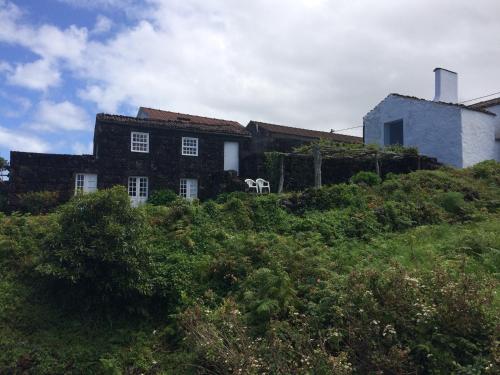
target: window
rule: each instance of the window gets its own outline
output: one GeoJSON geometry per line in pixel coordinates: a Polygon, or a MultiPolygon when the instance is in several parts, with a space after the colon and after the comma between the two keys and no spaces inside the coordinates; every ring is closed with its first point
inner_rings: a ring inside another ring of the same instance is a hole
{"type": "Polygon", "coordinates": [[[131,200],[133,207],[138,205],[146,202],[148,197],[148,177],[137,176],[133,176],[128,178],[128,194],[131,200]]]}
{"type": "Polygon", "coordinates": [[[84,174],[78,174],[76,175],[75,186],[75,194],[80,193],[82,193],[84,188],[84,174]]]}
{"type": "Polygon", "coordinates": [[[387,147],[387,145],[404,145],[403,120],[396,120],[398,121],[389,122],[384,124],[384,143],[387,147]]]}
{"type": "Polygon", "coordinates": [[[149,133],[133,132],[131,132],[131,151],[135,152],[139,152],[148,153],[149,151],[149,133]]]}
{"type": "Polygon", "coordinates": [[[179,195],[189,200],[191,200],[197,198],[198,190],[198,180],[196,179],[181,179],[180,182],[180,188],[179,195]]]}
{"type": "Polygon", "coordinates": [[[198,138],[184,137],[182,137],[182,155],[194,156],[198,156],[198,138]]]}
{"type": "Polygon", "coordinates": [[[95,174],[77,173],[75,176],[75,194],[82,193],[86,193],[93,192],[97,190],[97,175],[95,174]]]}

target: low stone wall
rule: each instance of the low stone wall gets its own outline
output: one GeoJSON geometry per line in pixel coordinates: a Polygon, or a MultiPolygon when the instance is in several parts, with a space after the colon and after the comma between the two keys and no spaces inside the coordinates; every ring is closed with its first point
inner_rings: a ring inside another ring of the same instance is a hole
{"type": "Polygon", "coordinates": [[[33,191],[57,191],[62,202],[74,195],[75,179],[75,173],[98,173],[96,161],[92,155],[72,155],[50,154],[31,153],[21,152],[11,152],[10,159],[11,166],[9,180],[9,204],[12,208],[16,208],[18,200],[17,195],[33,191]]]}
{"type": "MultiPolygon", "coordinates": [[[[336,157],[334,158],[323,158],[321,170],[323,185],[346,182],[354,175],[361,171],[371,171],[376,172],[376,168],[375,161],[370,159],[342,158],[336,157]]],[[[284,159],[284,178],[283,191],[295,191],[314,186],[314,162],[312,156],[302,155],[286,155],[284,159]]],[[[424,156],[410,155],[404,155],[397,158],[385,159],[383,158],[379,160],[380,172],[382,177],[389,173],[409,173],[421,169],[425,169],[430,170],[439,168],[441,165],[436,159],[424,156]]],[[[252,155],[244,160],[245,169],[246,175],[241,177],[254,179],[260,177],[270,180],[273,192],[277,190],[279,179],[279,168],[276,160],[272,166],[263,154],[258,155],[252,155]]]]}

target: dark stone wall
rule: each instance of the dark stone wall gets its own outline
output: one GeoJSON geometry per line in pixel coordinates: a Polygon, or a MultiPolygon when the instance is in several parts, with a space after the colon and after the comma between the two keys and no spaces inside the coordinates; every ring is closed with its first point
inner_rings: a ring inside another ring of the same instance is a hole
{"type": "MultiPolygon", "coordinates": [[[[342,158],[328,159],[326,158],[322,160],[322,185],[346,182],[355,174],[361,171],[376,171],[374,160],[364,159],[342,158]]],[[[314,186],[314,164],[312,156],[300,155],[287,155],[284,160],[284,191],[297,191],[314,186]]],[[[397,159],[384,159],[380,160],[380,166],[382,177],[389,173],[409,173],[421,169],[426,169],[430,170],[439,168],[442,165],[434,158],[423,156],[407,155],[397,159]]],[[[254,154],[246,158],[243,162],[249,172],[249,177],[253,179],[261,177],[270,181],[272,191],[276,191],[279,179],[279,174],[278,170],[270,170],[267,166],[266,159],[263,154],[254,154]]]]}
{"type": "Polygon", "coordinates": [[[9,204],[15,208],[17,201],[17,195],[34,191],[57,191],[62,201],[69,199],[74,193],[75,173],[98,173],[98,167],[94,158],[92,155],[74,155],[46,154],[19,152],[11,151],[10,156],[9,199],[9,204]]]}
{"type": "Polygon", "coordinates": [[[33,191],[58,191],[62,202],[74,195],[75,173],[97,173],[98,189],[108,188],[117,185],[127,186],[129,176],[145,176],[149,178],[149,192],[160,189],[170,189],[178,193],[181,178],[198,178],[199,197],[203,199],[212,197],[224,188],[233,188],[238,185],[236,176],[224,172],[224,141],[240,142],[240,176],[245,173],[241,160],[249,154],[250,139],[246,137],[218,134],[172,130],[159,127],[128,126],[123,124],[97,122],[94,135],[94,155],[69,155],[11,152],[11,166],[9,186],[9,204],[14,210],[17,205],[17,195],[33,191]],[[131,152],[131,135],[132,131],[149,132],[149,153],[131,152]],[[181,145],[183,136],[199,138],[198,156],[181,156],[181,145]]]}
{"type": "Polygon", "coordinates": [[[228,135],[170,130],[165,128],[128,126],[122,124],[104,123],[97,123],[95,133],[95,143],[96,156],[99,168],[98,188],[107,188],[117,184],[127,186],[129,176],[145,176],[149,178],[149,191],[168,189],[178,192],[181,178],[198,178],[198,196],[202,199],[212,197],[213,185],[218,183],[223,174],[224,164],[224,141],[240,142],[240,175],[244,174],[241,161],[249,152],[249,138],[228,135]],[[149,133],[149,153],[132,152],[130,141],[132,131],[149,133]],[[186,156],[181,154],[182,137],[198,137],[198,156],[186,156]]]}

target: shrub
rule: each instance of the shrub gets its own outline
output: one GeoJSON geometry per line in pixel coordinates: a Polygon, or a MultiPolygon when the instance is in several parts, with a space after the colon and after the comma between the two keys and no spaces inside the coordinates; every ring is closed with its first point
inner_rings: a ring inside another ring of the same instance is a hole
{"type": "Polygon", "coordinates": [[[22,211],[36,215],[48,212],[53,209],[58,205],[59,201],[59,192],[41,191],[39,192],[30,192],[18,195],[18,204],[22,211]]]}
{"type": "Polygon", "coordinates": [[[151,294],[151,286],[148,278],[151,265],[149,252],[145,242],[147,228],[144,216],[140,210],[132,208],[126,189],[118,186],[108,190],[102,190],[92,194],[78,195],[60,208],[58,218],[59,228],[42,249],[42,259],[36,269],[41,274],[55,281],[62,287],[69,286],[76,297],[84,295],[89,303],[107,301],[115,299],[127,299],[134,296],[151,294]]]}
{"type": "Polygon", "coordinates": [[[500,185],[500,163],[493,160],[487,160],[489,161],[484,161],[477,164],[470,168],[472,175],[476,178],[484,179],[489,180],[493,182],[497,185],[500,185]]]}
{"type": "Polygon", "coordinates": [[[319,189],[307,189],[302,193],[291,197],[291,203],[290,208],[297,211],[314,210],[321,210],[319,211],[329,210],[335,208],[344,208],[349,206],[354,207],[362,207],[366,205],[366,198],[363,189],[357,185],[341,184],[333,185],[325,186],[319,189]]]}
{"type": "Polygon", "coordinates": [[[406,147],[399,145],[395,144],[397,145],[391,145],[387,146],[384,148],[386,151],[390,151],[398,154],[412,156],[418,156],[418,149],[415,147],[406,147]]]}
{"type": "Polygon", "coordinates": [[[179,199],[179,196],[173,191],[169,189],[163,189],[161,190],[157,190],[152,192],[149,197],[147,202],[150,204],[155,205],[167,205],[172,202],[173,202],[178,199],[179,199]]]}
{"type": "Polygon", "coordinates": [[[447,192],[443,193],[437,197],[437,200],[441,207],[442,207],[449,213],[456,215],[460,215],[464,213],[466,203],[465,203],[463,194],[459,192],[447,192]]]}
{"type": "Polygon", "coordinates": [[[380,177],[376,173],[368,171],[361,171],[351,177],[350,182],[356,184],[363,184],[368,186],[372,186],[379,185],[382,181],[380,177]]]}

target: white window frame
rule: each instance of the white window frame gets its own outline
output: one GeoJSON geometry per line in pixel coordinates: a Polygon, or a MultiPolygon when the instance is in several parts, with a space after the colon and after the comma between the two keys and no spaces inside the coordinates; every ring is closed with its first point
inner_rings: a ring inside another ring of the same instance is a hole
{"type": "Polygon", "coordinates": [[[75,192],[74,194],[76,195],[80,193],[86,193],[93,192],[97,190],[97,174],[93,173],[76,173],[75,176],[75,192]],[[88,178],[91,176],[95,176],[95,188],[89,189],[88,184],[88,178]]]}
{"type": "Polygon", "coordinates": [[[82,193],[84,192],[85,180],[85,174],[81,173],[77,173],[75,176],[75,195],[79,194],[77,193],[82,193]]]}
{"type": "Polygon", "coordinates": [[[130,198],[134,206],[141,204],[146,202],[148,198],[149,188],[149,181],[148,177],[144,176],[129,176],[127,184],[127,191],[130,198]]]}
{"type": "Polygon", "coordinates": [[[149,133],[141,132],[131,132],[131,148],[130,148],[132,152],[149,153],[149,133]],[[145,138],[143,139],[134,139],[134,137],[139,138],[145,138]]]}
{"type": "Polygon", "coordinates": [[[198,156],[199,140],[198,138],[192,137],[182,137],[182,148],[181,152],[183,156],[198,156]],[[190,144],[193,143],[194,141],[194,144],[190,144]]]}
{"type": "Polygon", "coordinates": [[[188,200],[198,199],[198,179],[186,178],[181,178],[180,180],[179,195],[184,198],[188,200]],[[192,184],[194,181],[194,190],[192,184]]]}

